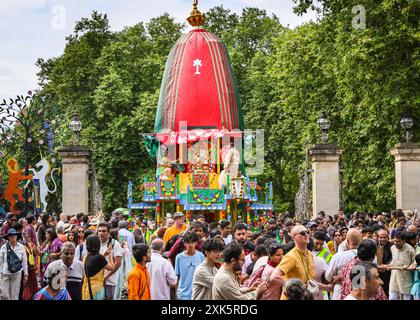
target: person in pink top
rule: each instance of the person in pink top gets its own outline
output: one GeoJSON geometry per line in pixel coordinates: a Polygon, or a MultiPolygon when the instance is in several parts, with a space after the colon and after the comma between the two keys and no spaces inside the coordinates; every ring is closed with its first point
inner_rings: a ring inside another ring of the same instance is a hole
{"type": "MultiPolygon", "coordinates": [[[[269,282],[271,274],[282,259],[284,254],[284,246],[281,244],[275,243],[268,246],[268,258],[267,262],[257,268],[254,268],[253,272],[246,284],[247,287],[251,287],[259,279],[269,282]]],[[[260,299],[263,300],[280,300],[281,290],[280,284],[274,281],[270,282],[267,290],[263,294],[260,299]]]]}

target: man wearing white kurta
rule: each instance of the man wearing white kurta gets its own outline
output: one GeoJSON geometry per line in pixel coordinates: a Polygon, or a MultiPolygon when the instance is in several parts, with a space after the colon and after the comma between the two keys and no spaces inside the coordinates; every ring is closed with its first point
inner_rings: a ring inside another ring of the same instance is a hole
{"type": "Polygon", "coordinates": [[[150,275],[150,280],[151,300],[170,300],[170,287],[175,288],[177,281],[177,277],[174,269],[171,263],[166,259],[162,257],[162,253],[164,242],[160,239],[154,239],[151,244],[151,261],[147,265],[147,269],[150,275]]]}

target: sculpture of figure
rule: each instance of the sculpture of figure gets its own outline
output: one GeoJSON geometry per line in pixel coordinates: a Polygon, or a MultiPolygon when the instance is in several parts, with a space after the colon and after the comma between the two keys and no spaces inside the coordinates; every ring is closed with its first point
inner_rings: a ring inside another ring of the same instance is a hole
{"type": "Polygon", "coordinates": [[[163,181],[173,181],[174,179],[174,177],[172,173],[170,168],[165,168],[160,176],[160,180],[163,181]]]}
{"type": "Polygon", "coordinates": [[[30,169],[28,170],[33,172],[33,178],[31,179],[37,179],[39,180],[40,188],[40,197],[42,205],[42,210],[46,211],[47,210],[47,206],[46,197],[48,193],[52,194],[56,192],[57,188],[56,182],[55,181],[53,177],[53,172],[56,171],[60,170],[60,168],[54,168],[51,172],[51,178],[53,182],[54,186],[54,190],[49,190],[49,189],[46,183],[46,177],[50,171],[50,165],[48,161],[44,158],[42,158],[35,166],[36,168],[40,168],[39,172],[34,169],[30,169]]]}
{"type": "Polygon", "coordinates": [[[15,194],[18,198],[18,201],[22,202],[25,200],[23,196],[22,189],[17,186],[21,180],[30,180],[33,176],[30,174],[25,176],[22,169],[19,169],[18,164],[15,158],[11,158],[7,160],[7,165],[9,177],[8,184],[5,191],[4,198],[10,203],[9,210],[11,212],[16,212],[15,207],[17,202],[15,198],[14,199],[15,194]]]}
{"type": "Polygon", "coordinates": [[[171,161],[168,156],[168,149],[163,149],[163,150],[161,154],[163,153],[163,156],[159,159],[158,160],[158,166],[156,176],[159,176],[163,175],[164,170],[168,168],[171,169],[172,166],[171,161]]]}
{"type": "Polygon", "coordinates": [[[192,165],[192,169],[195,170],[208,170],[209,168],[209,162],[210,164],[209,157],[208,142],[206,141],[201,141],[196,143],[193,147],[191,151],[192,155],[190,162],[192,165]]]}
{"type": "Polygon", "coordinates": [[[240,162],[240,154],[238,150],[234,147],[234,143],[232,142],[231,141],[230,148],[227,153],[224,162],[224,167],[225,173],[229,175],[231,179],[236,179],[238,176],[238,170],[240,162]]]}

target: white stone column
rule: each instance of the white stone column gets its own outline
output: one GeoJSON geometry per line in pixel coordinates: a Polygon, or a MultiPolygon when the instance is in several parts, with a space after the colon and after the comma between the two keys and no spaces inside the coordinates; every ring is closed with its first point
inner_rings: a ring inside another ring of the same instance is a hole
{"type": "Polygon", "coordinates": [[[420,210],[420,143],[400,143],[390,150],[395,159],[396,196],[396,208],[404,210],[412,210],[416,209],[420,210]]]}
{"type": "Polygon", "coordinates": [[[326,214],[331,216],[338,213],[340,204],[340,182],[339,161],[342,150],[337,144],[316,144],[310,151],[313,172],[312,179],[313,212],[315,218],[317,213],[323,210],[326,214]]]}
{"type": "Polygon", "coordinates": [[[89,206],[89,175],[91,152],[87,147],[81,146],[66,146],[59,151],[62,157],[62,212],[68,215],[74,215],[78,213],[88,214],[89,206]]]}

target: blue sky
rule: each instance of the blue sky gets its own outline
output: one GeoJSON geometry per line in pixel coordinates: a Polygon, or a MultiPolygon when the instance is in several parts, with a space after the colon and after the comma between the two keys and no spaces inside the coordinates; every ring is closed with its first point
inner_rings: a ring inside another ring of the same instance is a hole
{"type": "MultiPolygon", "coordinates": [[[[36,74],[38,70],[35,64],[38,57],[46,58],[58,56],[62,53],[65,45],[65,37],[72,33],[75,22],[84,17],[89,17],[92,10],[97,10],[102,13],[108,13],[112,30],[117,31],[141,21],[146,22],[152,18],[167,12],[179,21],[185,21],[192,7],[192,0],[0,0],[0,100],[38,88],[36,74]]],[[[293,0],[199,0],[199,7],[201,11],[205,11],[214,6],[223,4],[227,8],[234,12],[240,13],[244,7],[253,6],[265,9],[270,14],[274,13],[279,17],[282,24],[294,27],[317,17],[312,13],[299,17],[292,12],[293,0]]]]}

